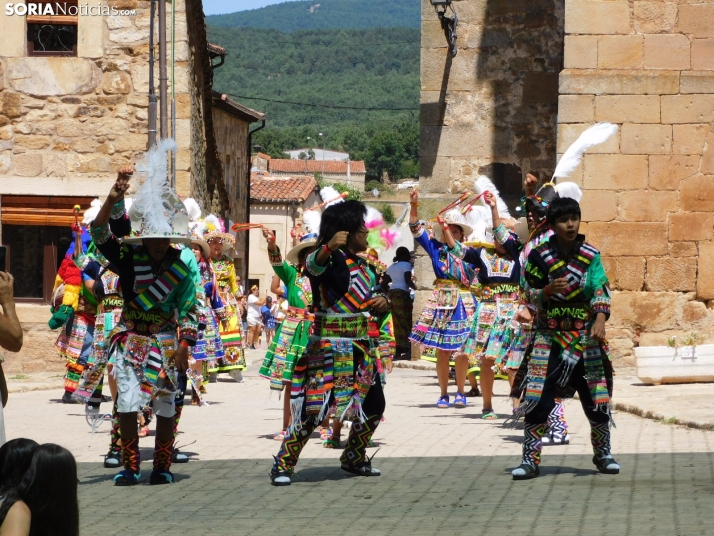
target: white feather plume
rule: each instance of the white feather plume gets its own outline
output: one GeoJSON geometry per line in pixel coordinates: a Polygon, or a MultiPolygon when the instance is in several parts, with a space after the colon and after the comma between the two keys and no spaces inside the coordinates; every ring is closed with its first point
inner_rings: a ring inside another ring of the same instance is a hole
{"type": "Polygon", "coordinates": [[[215,214],[210,214],[204,218],[204,222],[206,226],[206,231],[209,232],[217,231],[221,232],[223,230],[223,226],[221,221],[215,214]]]}
{"type": "MultiPolygon", "coordinates": [[[[510,218],[510,213],[507,206],[501,197],[499,191],[490,178],[484,175],[480,175],[475,181],[474,185],[477,194],[481,194],[488,190],[490,192],[496,197],[499,215],[504,218],[510,218]]],[[[482,206],[486,206],[482,196],[479,200],[482,206]]]]}
{"type": "Polygon", "coordinates": [[[617,132],[619,126],[609,123],[601,122],[594,125],[585,130],[571,146],[565,152],[556,167],[553,178],[560,178],[567,177],[577,168],[581,161],[584,153],[587,149],[596,145],[603,143],[617,132]]]}
{"type": "Polygon", "coordinates": [[[465,215],[466,220],[473,229],[472,235],[466,239],[470,241],[475,241],[490,242],[493,238],[491,233],[492,225],[492,215],[490,210],[486,206],[474,204],[471,208],[465,215]]]}
{"type": "Polygon", "coordinates": [[[303,212],[303,232],[313,234],[311,233],[319,234],[321,218],[321,213],[317,210],[307,210],[303,212]]]}
{"type": "Polygon", "coordinates": [[[200,219],[202,211],[197,201],[193,198],[188,198],[183,200],[185,206],[189,217],[191,221],[195,221],[200,219]]]}
{"type": "Polygon", "coordinates": [[[206,223],[202,220],[197,220],[189,222],[189,230],[190,234],[195,235],[202,237],[206,232],[206,223]]]}
{"type": "Polygon", "coordinates": [[[324,186],[320,191],[320,197],[322,198],[323,202],[327,203],[324,207],[328,207],[333,205],[344,201],[340,194],[336,189],[331,186],[324,186]]]}
{"type": "Polygon", "coordinates": [[[168,151],[176,149],[176,143],[171,139],[163,139],[145,154],[145,159],[136,166],[139,177],[139,184],[135,195],[134,204],[135,210],[142,215],[144,230],[144,234],[170,234],[173,230],[171,225],[165,200],[172,192],[168,179],[168,160],[167,155],[168,151]]]}
{"type": "Polygon", "coordinates": [[[89,225],[97,216],[102,205],[101,201],[98,199],[94,199],[91,203],[89,208],[85,211],[83,217],[82,224],[89,225]]]}
{"type": "Polygon", "coordinates": [[[368,229],[384,224],[384,220],[382,215],[380,211],[375,208],[371,206],[367,205],[367,212],[365,218],[365,223],[368,229]]]}
{"type": "Polygon", "coordinates": [[[564,182],[560,182],[555,185],[555,188],[561,198],[565,197],[573,199],[579,203],[582,198],[583,193],[579,185],[573,182],[568,181],[564,182]]]}

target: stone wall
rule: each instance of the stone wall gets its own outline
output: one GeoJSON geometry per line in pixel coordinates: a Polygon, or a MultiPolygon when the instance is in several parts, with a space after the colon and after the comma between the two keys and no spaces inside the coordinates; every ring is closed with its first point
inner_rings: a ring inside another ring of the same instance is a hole
{"type": "Polygon", "coordinates": [[[695,330],[712,340],[714,281],[711,269],[714,252],[714,28],[714,2],[566,0],[565,17],[565,68],[560,76],[558,153],[562,153],[582,130],[596,121],[608,121],[621,125],[618,136],[587,154],[572,179],[584,186],[583,215],[590,241],[602,249],[604,262],[614,289],[610,337],[616,355],[627,356],[634,345],[664,344],[669,336],[695,330]]]}
{"type": "MultiPolygon", "coordinates": [[[[250,124],[222,110],[214,108],[212,113],[213,117],[213,127],[216,134],[216,141],[218,156],[223,167],[223,178],[228,196],[231,201],[229,219],[234,222],[249,222],[247,196],[248,172],[249,168],[248,143],[247,139],[250,124]]],[[[239,274],[244,275],[245,250],[246,250],[247,233],[239,232],[236,236],[236,269],[239,274]]]]}
{"type": "Polygon", "coordinates": [[[546,177],[554,169],[558,95],[558,73],[562,69],[563,33],[563,0],[455,0],[453,5],[458,17],[458,55],[453,58],[448,54],[447,42],[439,20],[429,0],[422,0],[420,189],[425,193],[454,193],[473,188],[473,180],[481,173],[489,174],[505,196],[520,198],[522,177],[529,171],[546,177]]]}
{"type": "MultiPolygon", "coordinates": [[[[446,41],[430,2],[422,0],[421,147],[421,190],[426,199],[420,208],[422,217],[430,217],[458,192],[471,188],[472,180],[480,172],[493,173],[497,165],[515,165],[521,173],[539,171],[541,179],[549,177],[557,159],[585,128],[599,121],[610,121],[621,126],[618,136],[591,150],[570,178],[584,188],[582,229],[601,252],[613,289],[613,313],[608,330],[614,357],[630,363],[633,346],[665,343],[668,337],[694,331],[714,340],[714,277],[709,267],[714,259],[714,29],[714,3],[710,0],[565,0],[561,2],[488,0],[454,1],[459,18],[457,57],[447,56],[446,41]]],[[[421,257],[416,267],[420,288],[414,310],[420,310],[432,278],[429,262],[421,257]]],[[[511,184],[519,174],[509,169],[510,180],[494,177],[501,191],[521,192],[521,184],[511,184]]]]}
{"type": "MultiPolygon", "coordinates": [[[[32,195],[42,191],[57,195],[105,195],[119,166],[136,161],[147,145],[149,2],[134,0],[109,0],[106,5],[123,9],[136,9],[136,16],[80,16],[78,24],[79,40],[77,57],[26,57],[24,17],[0,15],[0,30],[4,37],[0,45],[0,194],[32,195]]],[[[189,170],[188,59],[185,12],[182,0],[176,0],[176,43],[175,88],[177,95],[177,129],[175,136],[178,142],[179,193],[187,196],[190,192],[187,175],[189,170]]],[[[155,72],[156,89],[158,93],[158,67],[155,72]]]]}
{"type": "MultiPolygon", "coordinates": [[[[124,164],[137,161],[147,146],[149,2],[136,0],[108,0],[102,4],[121,9],[136,9],[136,16],[79,16],[77,57],[26,57],[25,18],[0,14],[0,95],[0,195],[105,196],[116,177],[116,169],[124,164]]],[[[189,58],[184,0],[176,0],[175,84],[177,111],[177,188],[180,195],[189,196],[192,190],[190,174],[190,108],[188,76],[189,58]]],[[[30,372],[63,369],[53,345],[58,333],[48,330],[49,306],[21,304],[18,311],[25,333],[25,345],[18,355],[6,353],[6,370],[13,372],[30,372]]],[[[157,64],[154,78],[158,94],[159,71],[157,64]]]]}

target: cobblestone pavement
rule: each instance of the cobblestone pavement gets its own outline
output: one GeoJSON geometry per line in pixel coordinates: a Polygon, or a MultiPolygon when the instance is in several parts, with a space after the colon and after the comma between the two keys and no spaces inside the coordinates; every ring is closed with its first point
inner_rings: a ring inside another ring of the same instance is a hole
{"type": "MultiPolygon", "coordinates": [[[[209,386],[210,407],[185,407],[178,444],[193,457],[191,463],[173,466],[177,482],[172,486],[115,488],[112,484],[113,471],[102,468],[101,460],[108,447],[108,422],[91,435],[81,407],[59,404],[61,391],[14,392],[4,412],[8,437],[31,437],[40,442],[56,442],[72,450],[79,463],[82,533],[163,535],[176,529],[201,534],[263,534],[269,531],[285,535],[358,534],[446,534],[470,532],[513,536],[549,532],[565,534],[594,534],[709,535],[714,529],[714,432],[667,425],[623,413],[615,414],[614,453],[623,470],[619,476],[598,475],[592,466],[587,424],[577,401],[565,403],[571,430],[571,445],[545,448],[541,477],[529,482],[512,482],[508,471],[519,464],[521,431],[501,428],[500,423],[480,420],[480,399],[471,399],[468,409],[435,409],[438,392],[432,371],[398,369],[388,378],[386,415],[373,440],[379,449],[373,464],[384,472],[380,478],[358,478],[339,471],[339,452],[323,449],[316,437],[305,448],[291,488],[270,487],[267,474],[279,444],[269,438],[280,426],[282,401],[269,394],[267,382],[257,376],[254,365],[240,384],[225,379],[209,386]]],[[[507,415],[510,405],[505,382],[497,382],[495,410],[507,415]]],[[[141,440],[144,480],[148,480],[153,436],[141,440]]]]}

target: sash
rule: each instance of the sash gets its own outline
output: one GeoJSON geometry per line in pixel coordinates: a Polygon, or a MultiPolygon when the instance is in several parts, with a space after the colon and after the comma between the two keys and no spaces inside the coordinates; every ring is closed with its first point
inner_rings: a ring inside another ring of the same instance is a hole
{"type": "MultiPolygon", "coordinates": [[[[128,305],[145,311],[149,310],[165,300],[168,296],[182,281],[188,275],[188,271],[184,263],[179,259],[174,263],[147,287],[140,291],[132,301],[128,305]]],[[[153,277],[150,266],[135,266],[137,285],[141,285],[142,282],[148,282],[149,278],[153,277]],[[149,274],[144,273],[148,270],[149,274]]]]}

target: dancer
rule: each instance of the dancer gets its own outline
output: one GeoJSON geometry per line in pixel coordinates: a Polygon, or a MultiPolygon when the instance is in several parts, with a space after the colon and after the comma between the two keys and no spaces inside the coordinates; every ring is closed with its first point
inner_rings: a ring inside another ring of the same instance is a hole
{"type": "MultiPolygon", "coordinates": [[[[436,405],[439,408],[449,408],[450,402],[447,392],[449,377],[450,356],[456,351],[455,363],[457,391],[454,402],[454,407],[463,408],[467,405],[464,389],[468,366],[468,358],[462,351],[469,334],[475,307],[469,286],[474,274],[472,267],[449,252],[446,245],[434,238],[430,239],[418,218],[419,193],[415,188],[410,194],[411,208],[409,225],[415,239],[424,249],[431,259],[433,270],[437,279],[433,293],[411,332],[410,340],[436,352],[436,369],[441,393],[436,405]]],[[[451,234],[455,242],[461,242],[472,233],[472,228],[466,222],[458,209],[444,214],[444,223],[435,225],[444,235],[451,234]]]]}
{"type": "Polygon", "coordinates": [[[510,234],[502,222],[497,205],[497,197],[493,192],[485,191],[484,200],[490,209],[495,250],[487,247],[465,247],[454,240],[450,233],[444,233],[450,251],[453,255],[474,266],[475,276],[471,284],[471,290],[477,305],[470,334],[464,346],[464,351],[469,357],[471,367],[480,367],[480,382],[483,401],[482,418],[486,420],[494,420],[498,418],[492,403],[494,380],[496,362],[502,360],[509,351],[513,337],[512,322],[521,300],[520,281],[519,247],[516,238],[510,234]]]}
{"type": "Polygon", "coordinates": [[[372,297],[375,278],[357,253],[367,250],[366,207],[360,202],[351,200],[327,207],[322,215],[317,250],[307,257],[305,265],[312,288],[315,320],[306,350],[297,364],[293,375],[291,400],[292,422],[289,436],[284,439],[270,474],[272,484],[278,486],[290,485],[293,472],[301,451],[313,431],[325,417],[334,400],[339,419],[358,419],[351,428],[346,447],[340,459],[342,470],[361,476],[380,476],[380,471],[373,467],[365,451],[384,411],[385,400],[370,349],[368,317],[363,314],[369,307],[382,314],[389,306],[383,296],[372,297]]]}
{"type": "Polygon", "coordinates": [[[209,364],[225,357],[223,345],[220,335],[219,322],[225,321],[225,309],[218,293],[214,275],[210,261],[210,247],[201,237],[200,233],[191,236],[190,248],[195,258],[200,276],[200,280],[196,288],[196,299],[198,303],[199,319],[200,323],[197,341],[191,352],[191,382],[193,390],[192,405],[203,405],[202,395],[206,392],[204,384],[207,380],[209,364]]]}
{"type": "Polygon", "coordinates": [[[169,244],[188,242],[188,217],[182,202],[167,186],[166,151],[175,146],[171,141],[165,140],[146,154],[146,164],[139,169],[144,175],[129,213],[135,236],[126,238],[120,243],[108,226],[111,212],[124,214],[123,199],[133,172],[131,165],[119,169],[118,177],[91,228],[92,236],[100,251],[117,269],[125,301],[121,319],[111,335],[110,355],[114,355],[124,468],[113,480],[117,486],[137,485],[140,478],[140,461],[137,430],[137,412],[152,399],[157,422],[153,470],[150,477],[150,485],[173,483],[173,476],[170,471],[174,442],[175,395],[180,389],[177,373],[185,373],[188,367],[188,349],[196,343],[198,322],[196,312],[195,285],[189,269],[181,259],[181,253],[169,244]]]}
{"type": "Polygon", "coordinates": [[[241,335],[241,318],[242,310],[240,289],[237,282],[233,259],[228,255],[235,242],[235,238],[224,230],[223,222],[214,215],[209,215],[204,219],[207,231],[203,239],[209,244],[211,253],[210,260],[212,269],[215,275],[218,294],[225,309],[225,318],[221,323],[221,336],[224,348],[224,358],[216,360],[215,365],[209,368],[210,381],[215,381],[217,374],[227,373],[237,382],[242,382],[242,371],[247,369],[243,348],[243,339],[241,335]]]}
{"type": "Polygon", "coordinates": [[[72,396],[77,389],[92,349],[97,309],[97,302],[92,293],[92,289],[102,267],[88,254],[91,238],[79,223],[78,218],[79,207],[75,207],[75,222],[72,226],[73,232],[73,240],[61,264],[56,277],[53,293],[57,298],[53,299],[52,317],[48,323],[51,330],[62,328],[56,342],[56,347],[61,357],[66,360],[65,391],[62,397],[62,403],[75,403],[80,402],[72,396]]]}
{"type": "Polygon", "coordinates": [[[585,241],[585,236],[578,234],[581,214],[579,203],[569,198],[557,198],[549,205],[546,220],[555,234],[530,251],[525,270],[525,291],[528,299],[538,310],[532,347],[518,374],[525,376],[523,383],[516,381],[516,389],[525,384],[525,399],[519,408],[515,419],[525,414],[523,457],[521,465],[511,473],[515,481],[538,477],[542,445],[541,441],[546,429],[548,416],[555,406],[555,397],[572,397],[576,391],[591,427],[591,441],[594,453],[593,462],[599,472],[616,475],[621,469],[610,453],[610,399],[612,392],[612,369],[605,342],[605,323],[610,313],[610,293],[608,280],[601,263],[599,251],[585,241]]]}
{"type": "Polygon", "coordinates": [[[416,290],[416,286],[412,278],[413,267],[409,250],[402,246],[397,248],[393,263],[386,271],[382,278],[382,289],[387,292],[394,320],[394,333],[396,340],[396,360],[411,360],[411,347],[409,339],[412,324],[413,304],[410,293],[410,289],[416,290]]]}
{"type": "MultiPolygon", "coordinates": [[[[288,435],[287,430],[290,424],[290,390],[284,388],[291,385],[295,363],[301,359],[307,345],[310,327],[315,317],[308,311],[312,300],[310,281],[304,269],[305,258],[315,250],[317,241],[317,233],[312,230],[301,237],[299,244],[291,249],[284,260],[276,243],[275,235],[268,229],[263,229],[263,235],[266,239],[269,258],[272,267],[276,274],[284,284],[287,290],[288,309],[284,320],[278,327],[274,338],[268,349],[259,373],[263,377],[270,380],[270,389],[281,392],[285,390],[284,396],[282,429],[274,435],[274,439],[283,441],[288,435]]],[[[315,231],[319,227],[319,219],[315,231]]]]}
{"type": "MultiPolygon", "coordinates": [[[[386,375],[392,373],[396,346],[393,318],[391,311],[387,310],[381,314],[373,310],[369,320],[368,334],[370,338],[370,345],[379,378],[384,388],[386,384],[386,375]]],[[[379,295],[386,296],[380,282],[381,278],[387,270],[386,264],[379,260],[379,253],[373,248],[369,248],[363,253],[357,255],[364,260],[378,283],[373,295],[379,295]]],[[[331,408],[332,426],[326,428],[326,436],[323,440],[323,447],[330,449],[340,448],[342,422],[335,413],[335,408],[331,408]]]]}

